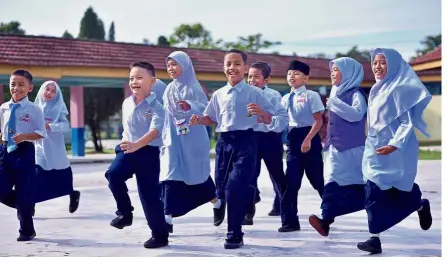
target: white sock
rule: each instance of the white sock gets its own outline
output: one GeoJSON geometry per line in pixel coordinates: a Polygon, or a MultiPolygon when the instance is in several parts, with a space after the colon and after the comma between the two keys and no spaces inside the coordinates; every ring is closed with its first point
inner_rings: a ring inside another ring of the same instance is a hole
{"type": "Polygon", "coordinates": [[[421,207],[416,211],[420,211],[423,210],[423,206],[421,204],[421,207]]]}
{"type": "Polygon", "coordinates": [[[172,225],[173,223],[172,215],[165,215],[165,220],[168,224],[172,225]]]}
{"type": "Polygon", "coordinates": [[[380,237],[380,233],[378,234],[371,234],[370,232],[370,237],[375,237],[379,238],[380,237]]]}
{"type": "Polygon", "coordinates": [[[221,200],[220,199],[216,199],[218,200],[213,204],[213,208],[219,209],[221,206],[221,200]]]}

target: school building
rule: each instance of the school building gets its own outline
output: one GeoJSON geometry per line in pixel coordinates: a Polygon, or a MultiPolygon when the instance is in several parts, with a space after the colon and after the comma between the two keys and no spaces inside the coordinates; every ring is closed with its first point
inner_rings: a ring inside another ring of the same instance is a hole
{"type": "MultiPolygon", "coordinates": [[[[0,101],[3,101],[10,75],[13,71],[20,68],[29,70],[35,78],[34,85],[38,88],[45,80],[56,80],[60,86],[69,88],[70,94],[70,119],[72,130],[72,155],[83,156],[85,147],[84,130],[84,88],[99,88],[103,87],[123,89],[123,95],[128,96],[130,92],[128,85],[129,66],[132,62],[141,61],[149,61],[156,67],[156,77],[168,84],[170,80],[166,71],[165,58],[172,52],[176,50],[185,51],[190,57],[194,65],[197,77],[206,92],[210,93],[226,84],[226,78],[223,72],[223,62],[225,51],[217,50],[163,47],[140,44],[120,43],[114,42],[57,38],[53,37],[0,35],[0,87],[5,92],[0,92],[0,101]]],[[[329,94],[330,86],[330,79],[329,60],[269,54],[248,53],[248,63],[260,61],[270,63],[272,70],[272,75],[269,87],[276,89],[283,94],[289,91],[289,87],[286,81],[286,73],[290,61],[294,59],[301,60],[311,66],[310,80],[307,86],[317,91],[324,97],[329,94]]],[[[367,91],[375,83],[370,63],[364,63],[365,78],[362,86],[367,91]]],[[[437,79],[431,75],[422,75],[424,83],[441,82],[440,72],[437,79]]],[[[430,131],[440,129],[440,121],[430,121],[430,131]]],[[[424,74],[431,69],[422,66],[418,70],[424,74]]],[[[416,59],[415,66],[430,62],[424,61],[420,63],[416,59]]],[[[437,105],[434,108],[431,102],[430,109],[438,109],[437,105]]],[[[438,114],[440,118],[440,99],[438,114]]]]}

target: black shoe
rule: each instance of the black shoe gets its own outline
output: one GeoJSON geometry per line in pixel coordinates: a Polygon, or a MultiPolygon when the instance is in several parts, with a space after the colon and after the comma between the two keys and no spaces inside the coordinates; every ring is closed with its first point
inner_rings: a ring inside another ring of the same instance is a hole
{"type": "Polygon", "coordinates": [[[370,237],[367,241],[358,243],[357,246],[357,248],[363,251],[370,252],[368,253],[375,254],[382,253],[381,243],[379,238],[377,237],[370,237]]]}
{"type": "Polygon", "coordinates": [[[309,222],[312,227],[321,235],[326,237],[329,233],[329,228],[330,230],[329,224],[325,221],[319,218],[315,215],[311,215],[309,218],[309,222]]]}
{"type": "Polygon", "coordinates": [[[224,244],[224,248],[227,249],[236,249],[241,247],[245,244],[244,243],[242,238],[233,238],[231,239],[226,239],[225,243],[224,244]]]}
{"type": "Polygon", "coordinates": [[[35,231],[30,235],[29,236],[27,235],[20,234],[17,239],[18,242],[29,241],[30,241],[36,236],[36,232],[35,231]]]}
{"type": "Polygon", "coordinates": [[[253,219],[255,215],[256,210],[256,206],[254,205],[252,205],[248,211],[242,223],[242,225],[253,225],[253,219]]]}
{"type": "Polygon", "coordinates": [[[225,217],[226,207],[226,202],[222,200],[221,201],[221,207],[219,208],[213,208],[214,216],[214,225],[217,226],[221,225],[225,217]]]}
{"type": "Polygon", "coordinates": [[[133,216],[131,213],[130,215],[124,216],[121,215],[117,217],[110,222],[110,225],[116,228],[121,229],[122,229],[127,226],[131,226],[133,221],[133,216]]]}
{"type": "Polygon", "coordinates": [[[80,193],[79,191],[74,191],[70,194],[70,198],[69,211],[70,213],[74,213],[78,208],[79,207],[80,193]]]}
{"type": "Polygon", "coordinates": [[[173,233],[173,225],[166,222],[166,226],[169,233],[173,233]]]}
{"type": "Polygon", "coordinates": [[[268,213],[268,216],[279,216],[281,215],[280,211],[279,211],[274,208],[268,213]]]}
{"type": "Polygon", "coordinates": [[[430,228],[432,224],[432,217],[430,209],[430,204],[429,200],[425,199],[423,199],[421,200],[422,210],[418,211],[419,220],[421,229],[426,230],[430,229],[430,228]]]}
{"type": "Polygon", "coordinates": [[[144,243],[144,247],[147,248],[158,248],[162,247],[167,246],[169,242],[167,238],[162,240],[158,240],[153,237],[152,237],[144,243]]]}
{"type": "Polygon", "coordinates": [[[278,229],[278,232],[289,232],[298,231],[300,230],[300,226],[298,222],[298,225],[287,225],[283,226],[278,229]]]}

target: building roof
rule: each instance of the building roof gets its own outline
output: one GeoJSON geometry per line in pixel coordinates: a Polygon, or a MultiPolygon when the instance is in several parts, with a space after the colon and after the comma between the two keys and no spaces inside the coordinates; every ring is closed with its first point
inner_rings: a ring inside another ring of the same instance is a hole
{"type": "MultiPolygon", "coordinates": [[[[36,66],[52,67],[71,66],[118,68],[127,68],[132,62],[144,60],[150,62],[158,69],[166,69],[165,59],[172,51],[181,50],[187,53],[193,62],[196,72],[211,73],[218,73],[223,71],[222,67],[225,51],[219,50],[184,48],[164,47],[149,45],[102,41],[71,39],[65,39],[53,37],[0,35],[0,64],[36,66]]],[[[306,63],[311,67],[311,77],[326,79],[330,78],[329,59],[323,59],[278,55],[270,54],[248,53],[248,63],[263,61],[269,63],[272,69],[272,77],[284,77],[290,61],[296,59],[306,63]]],[[[364,62],[365,81],[374,81],[370,64],[364,62]]]]}
{"type": "Polygon", "coordinates": [[[410,65],[415,65],[433,61],[441,60],[442,58],[442,47],[440,44],[438,47],[431,51],[421,56],[417,57],[411,61],[410,60],[410,65]]]}

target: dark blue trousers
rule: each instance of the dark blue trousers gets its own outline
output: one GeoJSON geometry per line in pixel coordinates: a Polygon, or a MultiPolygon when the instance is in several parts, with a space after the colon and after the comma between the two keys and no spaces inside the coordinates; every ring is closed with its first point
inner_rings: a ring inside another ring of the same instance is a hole
{"type": "Polygon", "coordinates": [[[215,176],[216,188],[216,194],[219,199],[225,199],[227,203],[227,215],[228,228],[227,239],[243,238],[242,227],[242,223],[246,213],[246,209],[249,204],[253,204],[255,197],[256,188],[250,185],[250,180],[253,174],[257,157],[257,138],[253,129],[242,131],[233,131],[221,133],[216,146],[215,176]]]}
{"type": "Polygon", "coordinates": [[[7,143],[3,141],[0,145],[0,202],[1,202],[8,206],[13,206],[17,208],[20,224],[20,234],[30,236],[34,233],[34,228],[32,216],[32,212],[34,205],[34,189],[33,184],[35,176],[35,149],[33,143],[29,142],[23,142],[19,144],[17,149],[11,153],[7,153],[7,143]],[[13,200],[14,204],[10,204],[11,200],[13,200]]]}
{"type": "Polygon", "coordinates": [[[322,218],[326,221],[332,223],[336,217],[352,213],[363,210],[365,207],[365,185],[361,184],[355,184],[351,185],[341,186],[335,182],[330,182],[324,186],[321,208],[322,210],[322,218]]]}
{"type": "Polygon", "coordinates": [[[311,149],[306,153],[301,153],[301,145],[312,127],[304,127],[302,128],[294,128],[288,132],[286,146],[287,144],[287,157],[286,162],[287,166],[286,170],[287,186],[283,200],[285,197],[284,203],[288,204],[288,208],[283,208],[286,212],[282,216],[283,225],[295,226],[299,224],[298,217],[298,192],[301,186],[304,172],[313,188],[318,191],[321,198],[324,186],[323,165],[321,140],[319,134],[315,135],[311,141],[311,149]]]}
{"type": "Polygon", "coordinates": [[[368,180],[365,187],[366,196],[365,207],[368,217],[369,232],[372,234],[378,234],[385,231],[399,223],[421,207],[421,196],[422,194],[418,185],[414,183],[412,190],[408,192],[403,191],[393,188],[386,190],[382,190],[374,183],[368,180]]]}
{"type": "Polygon", "coordinates": [[[273,185],[275,196],[274,206],[275,211],[280,211],[280,197],[282,197],[285,191],[286,185],[286,179],[283,167],[283,156],[284,150],[282,140],[282,133],[270,132],[266,133],[262,132],[257,132],[258,142],[258,152],[257,159],[254,176],[251,180],[251,185],[255,185],[256,189],[255,203],[258,203],[260,200],[260,192],[258,188],[257,182],[260,174],[261,168],[261,161],[263,160],[269,173],[270,179],[273,185]]]}
{"type": "Polygon", "coordinates": [[[105,175],[109,183],[109,187],[117,203],[117,215],[130,215],[134,209],[131,204],[126,183],[126,180],[131,179],[134,173],[137,181],[138,191],[139,195],[148,225],[152,231],[152,236],[157,239],[167,239],[168,235],[163,210],[163,204],[160,198],[159,173],[160,175],[160,159],[159,157],[160,151],[158,147],[146,146],[133,153],[125,154],[118,145],[115,149],[116,155],[115,159],[107,171],[105,175]]]}

